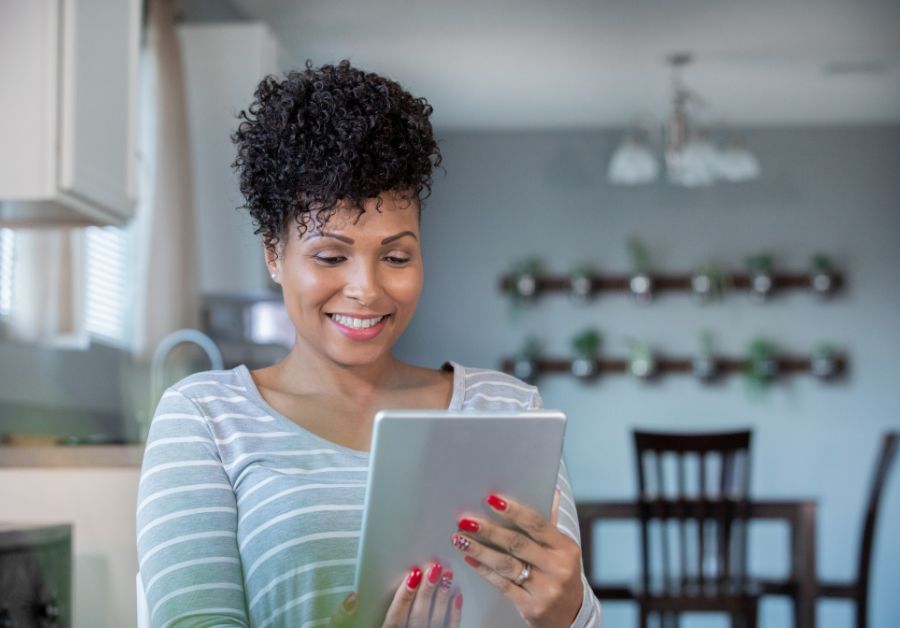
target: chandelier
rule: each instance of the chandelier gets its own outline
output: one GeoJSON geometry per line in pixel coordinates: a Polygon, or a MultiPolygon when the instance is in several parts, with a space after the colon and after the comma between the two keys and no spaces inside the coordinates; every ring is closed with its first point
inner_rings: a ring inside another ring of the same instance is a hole
{"type": "Polygon", "coordinates": [[[691,112],[706,106],[706,101],[698,94],[686,87],[681,77],[681,69],[692,61],[690,53],[677,53],[669,56],[668,61],[672,68],[672,99],[671,112],[662,134],[662,158],[654,151],[649,132],[638,128],[628,131],[610,160],[607,176],[611,183],[621,185],[640,185],[656,181],[660,175],[660,161],[664,165],[666,180],[671,184],[686,187],[699,187],[708,186],[718,181],[735,182],[748,181],[759,177],[760,169],[758,160],[743,144],[732,138],[724,144],[715,144],[700,127],[691,112]]]}

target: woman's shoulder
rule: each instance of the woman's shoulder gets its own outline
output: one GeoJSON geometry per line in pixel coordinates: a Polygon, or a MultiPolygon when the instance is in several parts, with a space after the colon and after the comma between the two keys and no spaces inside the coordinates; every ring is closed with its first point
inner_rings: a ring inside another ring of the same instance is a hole
{"type": "Polygon", "coordinates": [[[247,391],[247,386],[240,372],[240,367],[226,370],[212,370],[197,372],[186,376],[168,387],[164,393],[163,397],[182,397],[194,402],[198,402],[211,398],[234,397],[242,397],[247,391]]]}
{"type": "Polygon", "coordinates": [[[461,405],[466,409],[491,410],[520,410],[535,407],[539,400],[538,388],[507,373],[493,369],[465,366],[449,361],[444,364],[453,368],[459,378],[462,397],[461,405]]]}

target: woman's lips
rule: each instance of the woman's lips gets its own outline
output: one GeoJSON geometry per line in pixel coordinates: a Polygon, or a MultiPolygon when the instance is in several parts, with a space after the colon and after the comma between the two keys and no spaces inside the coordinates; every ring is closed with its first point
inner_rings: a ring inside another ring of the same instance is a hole
{"type": "MultiPolygon", "coordinates": [[[[367,328],[356,328],[341,324],[330,316],[327,316],[328,320],[344,335],[349,338],[356,340],[367,340],[375,337],[383,330],[390,315],[385,315],[379,323],[367,328]]],[[[376,317],[367,317],[370,318],[378,318],[376,317]]]]}

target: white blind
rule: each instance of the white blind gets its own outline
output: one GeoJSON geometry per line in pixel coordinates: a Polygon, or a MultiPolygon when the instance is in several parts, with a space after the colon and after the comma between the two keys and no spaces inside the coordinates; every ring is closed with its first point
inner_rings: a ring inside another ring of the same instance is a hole
{"type": "Polygon", "coordinates": [[[12,286],[14,251],[15,243],[14,232],[12,229],[0,228],[0,317],[9,316],[12,305],[12,286]]]}
{"type": "Polygon", "coordinates": [[[117,346],[123,346],[130,331],[126,325],[126,313],[129,294],[125,291],[130,283],[127,279],[130,272],[128,251],[131,229],[115,227],[88,227],[86,231],[87,265],[87,326],[89,334],[117,346]]]}

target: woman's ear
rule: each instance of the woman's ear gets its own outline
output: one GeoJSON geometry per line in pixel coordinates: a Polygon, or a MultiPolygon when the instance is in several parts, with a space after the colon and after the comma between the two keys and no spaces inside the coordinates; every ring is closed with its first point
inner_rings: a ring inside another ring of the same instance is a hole
{"type": "Polygon", "coordinates": [[[264,256],[266,265],[272,281],[276,283],[280,283],[281,270],[280,257],[276,257],[275,250],[272,250],[267,247],[264,247],[264,256]]]}

